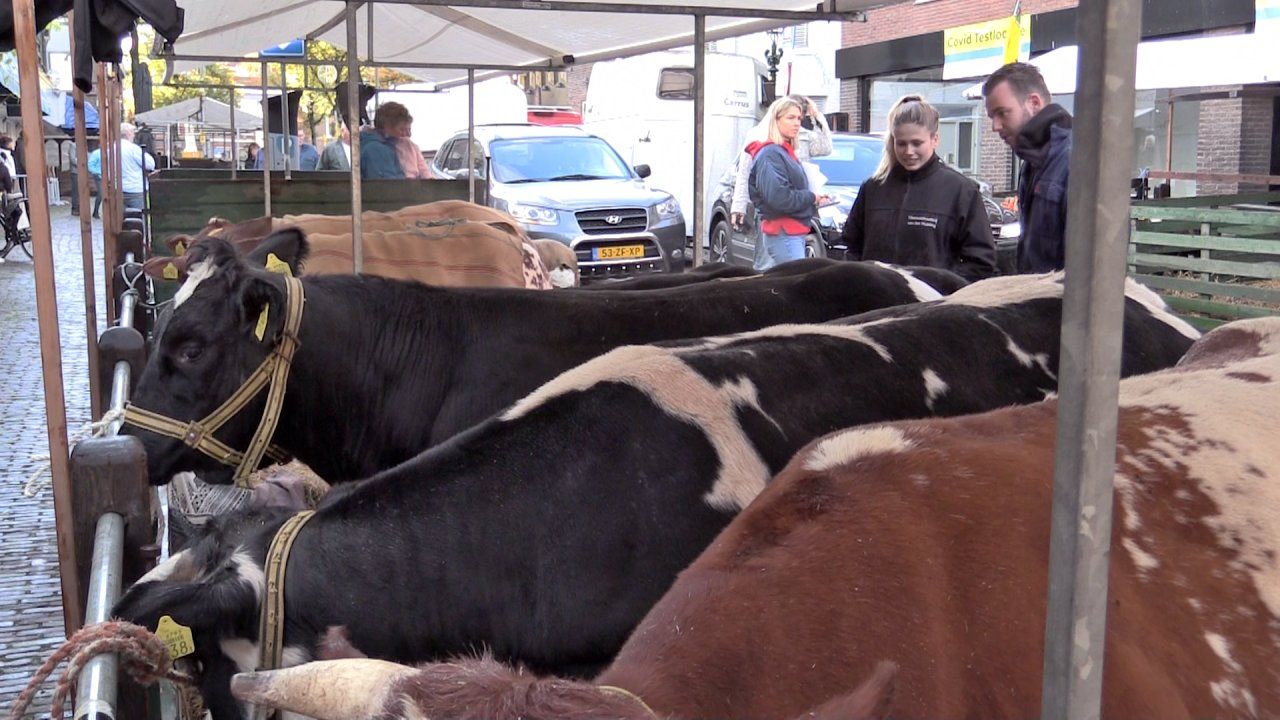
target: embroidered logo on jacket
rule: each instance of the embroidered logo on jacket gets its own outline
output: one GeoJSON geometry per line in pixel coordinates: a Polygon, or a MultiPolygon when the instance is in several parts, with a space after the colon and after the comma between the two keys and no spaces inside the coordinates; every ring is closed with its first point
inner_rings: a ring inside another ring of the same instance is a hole
{"type": "Polygon", "coordinates": [[[906,225],[909,227],[922,227],[932,229],[936,229],[938,225],[938,217],[929,215],[908,214],[906,218],[906,225]]]}

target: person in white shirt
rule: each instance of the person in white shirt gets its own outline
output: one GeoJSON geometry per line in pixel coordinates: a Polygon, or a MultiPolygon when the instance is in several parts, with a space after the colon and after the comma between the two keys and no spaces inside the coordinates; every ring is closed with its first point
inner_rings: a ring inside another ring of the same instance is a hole
{"type": "Polygon", "coordinates": [[[318,165],[316,169],[321,170],[350,171],[351,148],[350,143],[350,132],[344,125],[341,130],[341,139],[331,143],[324,148],[318,165]]]}
{"type": "Polygon", "coordinates": [[[136,127],[129,123],[121,123],[120,134],[121,186],[125,208],[144,209],[146,204],[145,197],[145,174],[154,171],[156,167],[154,158],[133,142],[136,132],[136,127]]]}

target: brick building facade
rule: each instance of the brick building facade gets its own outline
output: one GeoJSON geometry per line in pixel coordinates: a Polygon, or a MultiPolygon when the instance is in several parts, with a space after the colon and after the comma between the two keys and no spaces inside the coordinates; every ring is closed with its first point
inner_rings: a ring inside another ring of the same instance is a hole
{"type": "MultiPolygon", "coordinates": [[[[842,30],[842,49],[837,53],[836,68],[841,84],[840,111],[849,113],[851,131],[867,131],[884,127],[883,111],[902,88],[929,88],[931,101],[952,102],[951,115],[963,114],[963,106],[955,102],[955,81],[942,81],[943,30],[963,25],[1007,17],[1012,4],[1007,0],[910,0],[869,11],[866,23],[846,23],[842,30]]],[[[1280,153],[1273,147],[1280,128],[1280,83],[1267,85],[1149,91],[1145,97],[1148,126],[1135,127],[1139,146],[1146,140],[1146,150],[1135,150],[1135,166],[1164,170],[1168,132],[1165,128],[1171,94],[1215,92],[1210,98],[1173,102],[1173,112],[1180,114],[1180,129],[1174,132],[1173,171],[1230,174],[1280,174],[1280,153]]],[[[1143,40],[1252,31],[1254,0],[1144,0],[1143,40]]],[[[1076,0],[1022,0],[1022,13],[1031,15],[1031,46],[1033,58],[1060,46],[1076,44],[1074,27],[1076,0]]],[[[978,158],[970,172],[998,192],[1011,192],[1014,180],[1014,157],[994,133],[979,106],[969,121],[979,133],[974,142],[978,158]]],[[[1265,189],[1264,185],[1214,181],[1174,186],[1175,190],[1203,195],[1265,189]]]]}

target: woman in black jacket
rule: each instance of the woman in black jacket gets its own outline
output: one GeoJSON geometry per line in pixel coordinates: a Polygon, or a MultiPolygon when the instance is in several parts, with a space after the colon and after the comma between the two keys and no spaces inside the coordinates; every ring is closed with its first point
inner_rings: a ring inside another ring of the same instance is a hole
{"type": "Polygon", "coordinates": [[[971,281],[996,274],[995,249],[988,218],[977,183],[942,163],[935,153],[939,142],[939,113],[920,96],[908,95],[897,101],[889,113],[884,156],[877,172],[861,186],[843,229],[843,237],[851,260],[876,260],[903,265],[925,265],[950,270],[971,281]]]}

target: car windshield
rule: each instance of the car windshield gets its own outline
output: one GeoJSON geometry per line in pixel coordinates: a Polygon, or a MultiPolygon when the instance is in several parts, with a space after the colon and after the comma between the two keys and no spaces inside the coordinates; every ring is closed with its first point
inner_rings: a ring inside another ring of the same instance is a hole
{"type": "Polygon", "coordinates": [[[859,186],[874,173],[883,155],[884,145],[882,141],[872,138],[859,138],[832,136],[833,151],[831,155],[811,158],[827,178],[830,185],[851,186],[859,186]]]}
{"type": "Polygon", "coordinates": [[[631,171],[612,148],[600,138],[588,137],[556,136],[558,137],[517,138],[492,141],[490,149],[493,176],[496,181],[504,183],[606,179],[627,179],[631,177],[631,171]]]}

